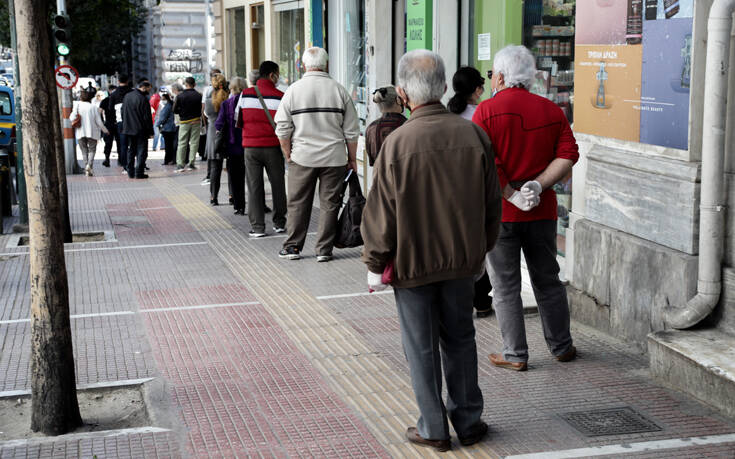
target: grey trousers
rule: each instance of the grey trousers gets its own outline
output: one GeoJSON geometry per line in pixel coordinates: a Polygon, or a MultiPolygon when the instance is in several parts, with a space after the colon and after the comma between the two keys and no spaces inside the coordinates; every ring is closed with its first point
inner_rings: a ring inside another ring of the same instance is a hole
{"type": "Polygon", "coordinates": [[[245,173],[250,207],[248,215],[252,229],[256,232],[265,232],[265,194],[263,170],[265,170],[271,186],[273,205],[273,223],[276,228],[286,228],[287,200],[285,186],[285,173],[284,158],[280,147],[264,147],[262,148],[244,148],[244,157],[245,173]]]}
{"type": "Polygon", "coordinates": [[[483,408],[483,398],[478,383],[478,366],[473,315],[473,287],[474,281],[472,277],[439,282],[414,288],[395,288],[395,293],[404,351],[409,365],[412,385],[420,412],[417,428],[423,439],[442,440],[450,438],[447,416],[459,436],[468,436],[471,427],[480,421],[483,408]],[[448,391],[446,407],[442,400],[442,363],[448,391]]]}
{"type": "Polygon", "coordinates": [[[96,152],[96,147],[98,142],[95,138],[83,137],[78,140],[78,143],[82,152],[83,158],[85,165],[93,166],[94,157],[96,152]]]}
{"type": "MultiPolygon", "coordinates": [[[[288,179],[288,237],[283,247],[296,247],[301,251],[304,245],[310,220],[317,180],[319,181],[320,216],[316,247],[316,255],[331,255],[337,228],[338,213],[341,206],[340,200],[342,183],[347,173],[346,166],[313,168],[302,166],[290,161],[288,179]]],[[[249,174],[249,165],[246,166],[249,174]]],[[[251,207],[253,202],[251,196],[251,207]]]]}
{"type": "Polygon", "coordinates": [[[506,360],[512,362],[528,362],[528,352],[521,294],[521,278],[520,253],[522,248],[525,257],[542,324],[544,336],[550,352],[556,356],[563,354],[573,345],[570,333],[570,318],[566,290],[558,276],[560,268],[556,260],[556,220],[540,220],[542,221],[501,223],[500,233],[494,249],[487,255],[487,267],[494,293],[493,304],[501,330],[503,341],[503,355],[506,360]]]}

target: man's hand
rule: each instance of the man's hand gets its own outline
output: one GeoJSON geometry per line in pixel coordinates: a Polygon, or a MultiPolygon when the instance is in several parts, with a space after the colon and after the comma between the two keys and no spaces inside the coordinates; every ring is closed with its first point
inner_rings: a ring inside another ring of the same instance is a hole
{"type": "Polygon", "coordinates": [[[357,174],[358,170],[357,161],[355,160],[348,160],[347,168],[352,170],[353,172],[357,174]]]}
{"type": "Polygon", "coordinates": [[[521,210],[526,212],[529,211],[538,205],[541,199],[530,200],[523,196],[522,191],[515,191],[508,200],[510,202],[514,205],[521,210]]]}
{"type": "Polygon", "coordinates": [[[533,180],[531,181],[527,181],[520,189],[521,193],[524,197],[530,201],[536,200],[536,199],[540,200],[540,195],[543,190],[541,184],[537,181],[533,180]]]}
{"type": "Polygon", "coordinates": [[[369,289],[371,293],[375,291],[382,291],[386,289],[388,285],[382,283],[382,274],[378,274],[368,271],[367,276],[367,281],[369,289]]]}

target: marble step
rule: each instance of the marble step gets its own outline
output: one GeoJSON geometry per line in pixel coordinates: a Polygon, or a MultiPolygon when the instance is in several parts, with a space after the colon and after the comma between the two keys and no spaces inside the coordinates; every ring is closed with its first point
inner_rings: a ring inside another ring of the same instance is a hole
{"type": "Polygon", "coordinates": [[[718,329],[685,330],[670,330],[651,333],[648,337],[648,345],[651,375],[662,385],[687,393],[719,410],[727,416],[735,418],[735,337],[718,329]]]}

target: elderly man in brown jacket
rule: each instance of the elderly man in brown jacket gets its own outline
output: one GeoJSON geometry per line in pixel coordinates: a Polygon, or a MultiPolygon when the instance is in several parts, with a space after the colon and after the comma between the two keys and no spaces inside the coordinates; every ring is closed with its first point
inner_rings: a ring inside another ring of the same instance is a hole
{"type": "Polygon", "coordinates": [[[412,384],[420,412],[417,426],[408,428],[406,435],[410,442],[444,451],[451,448],[448,420],[452,423],[462,445],[471,445],[481,440],[489,428],[481,419],[483,400],[477,381],[477,353],[473,320],[473,279],[481,272],[485,253],[493,247],[498,234],[501,211],[501,196],[491,143],[481,128],[450,112],[439,102],[446,89],[444,64],[437,54],[424,50],[416,50],[403,55],[398,68],[399,94],[412,111],[410,119],[387,138],[375,164],[373,186],[368,196],[361,229],[364,242],[363,260],[368,266],[368,284],[373,291],[383,289],[381,274],[390,262],[394,267],[393,286],[398,310],[404,350],[409,364],[412,384]],[[442,399],[442,363],[448,391],[446,406],[442,399]]]}

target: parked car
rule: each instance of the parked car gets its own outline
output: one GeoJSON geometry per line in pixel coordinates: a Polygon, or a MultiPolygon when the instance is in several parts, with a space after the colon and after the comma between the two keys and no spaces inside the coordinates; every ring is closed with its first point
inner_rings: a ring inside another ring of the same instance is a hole
{"type": "Polygon", "coordinates": [[[14,157],[16,130],[16,126],[14,100],[14,96],[13,89],[8,86],[4,86],[0,85],[0,151],[4,151],[8,153],[12,161],[14,157]]]}

